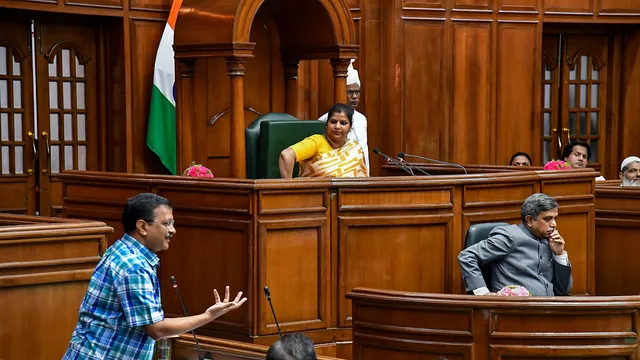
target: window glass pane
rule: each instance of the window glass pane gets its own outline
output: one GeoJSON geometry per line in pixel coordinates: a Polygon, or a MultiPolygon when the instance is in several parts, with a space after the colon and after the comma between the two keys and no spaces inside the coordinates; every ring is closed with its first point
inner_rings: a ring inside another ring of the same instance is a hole
{"type": "Polygon", "coordinates": [[[83,78],[84,76],[84,65],[81,65],[78,57],[76,55],[75,57],[75,63],[76,73],[76,77],[83,78]]]}
{"type": "Polygon", "coordinates": [[[21,96],[22,94],[21,85],[21,81],[19,80],[14,80],[13,83],[13,108],[17,109],[22,108],[21,96]]]}
{"type": "Polygon", "coordinates": [[[550,141],[544,141],[544,158],[543,162],[545,163],[551,160],[550,157],[550,141]]]}
{"type": "Polygon", "coordinates": [[[22,114],[20,113],[14,113],[14,141],[21,141],[23,140],[22,133],[22,114]]]}
{"type": "Polygon", "coordinates": [[[581,70],[581,80],[587,80],[588,60],[587,56],[581,56],[580,60],[581,70]]]}
{"type": "Polygon", "coordinates": [[[50,114],[50,137],[52,141],[59,141],[59,115],[57,114],[50,114]]]}
{"type": "Polygon", "coordinates": [[[12,55],[13,67],[13,75],[17,76],[21,75],[20,63],[16,61],[15,57],[13,56],[12,55]]]}
{"type": "Polygon", "coordinates": [[[64,147],[64,169],[67,170],[72,170],[74,169],[73,158],[73,147],[69,145],[65,146],[64,147]]]}
{"type": "Polygon", "coordinates": [[[593,111],[590,115],[590,134],[593,135],[598,135],[598,113],[594,112],[593,111]]]}
{"type": "Polygon", "coordinates": [[[545,65],[544,78],[546,80],[551,80],[551,71],[549,71],[546,67],[545,65]]]}
{"type": "Polygon", "coordinates": [[[80,141],[86,141],[86,115],[84,114],[77,114],[77,140],[80,141]]]}
{"type": "Polygon", "coordinates": [[[550,108],[551,106],[550,101],[551,103],[551,86],[550,84],[546,84],[545,86],[544,84],[544,108],[550,108]]]}
{"type": "Polygon", "coordinates": [[[598,102],[599,94],[599,86],[596,84],[592,84],[591,87],[591,102],[590,106],[593,108],[597,108],[599,106],[598,102]]]}
{"type": "Polygon", "coordinates": [[[7,75],[7,48],[3,46],[0,46],[0,75],[7,75]]]}
{"type": "Polygon", "coordinates": [[[21,146],[16,146],[15,149],[15,174],[23,174],[24,170],[23,169],[23,147],[21,146]]]}
{"type": "Polygon", "coordinates": [[[599,80],[599,71],[595,70],[592,70],[592,76],[591,74],[592,80],[599,80]]]}
{"type": "Polygon", "coordinates": [[[583,112],[581,112],[580,115],[580,130],[579,132],[581,136],[587,135],[587,113],[583,112]]]}
{"type": "Polygon", "coordinates": [[[56,82],[49,82],[49,103],[50,109],[57,109],[58,107],[58,83],[56,82]]]}
{"type": "Polygon", "coordinates": [[[570,112],[569,115],[569,124],[570,134],[571,134],[575,135],[577,131],[576,130],[576,113],[572,112],[570,112]]]}
{"type": "Polygon", "coordinates": [[[598,155],[597,157],[598,151],[598,140],[591,140],[590,144],[591,150],[591,157],[589,160],[589,162],[597,162],[598,160],[598,155]]]}
{"type": "Polygon", "coordinates": [[[550,129],[551,115],[549,112],[545,112],[544,115],[544,136],[549,136],[550,134],[550,129]]]}
{"type": "Polygon", "coordinates": [[[580,108],[586,108],[587,90],[587,85],[580,85],[580,108]]]}
{"type": "Polygon", "coordinates": [[[55,174],[60,172],[60,165],[59,150],[59,146],[57,145],[52,145],[51,148],[51,173],[55,174]]]}
{"type": "Polygon", "coordinates": [[[48,64],[48,68],[49,76],[52,77],[57,77],[57,55],[54,57],[52,62],[48,64]]]}
{"type": "Polygon", "coordinates": [[[76,107],[78,109],[85,109],[85,84],[82,82],[77,82],[76,85],[76,102],[77,100],[76,107]]]}
{"type": "Polygon", "coordinates": [[[69,82],[63,82],[63,99],[64,109],[71,109],[71,83],[69,82]]]}
{"type": "Polygon", "coordinates": [[[10,164],[9,147],[7,146],[2,146],[2,174],[10,174],[10,164]]]}
{"type": "MultiPolygon", "coordinates": [[[[65,141],[72,141],[73,139],[72,114],[64,114],[64,126],[63,137],[65,141]]],[[[66,148],[65,151],[66,153],[66,148]]]]}
{"type": "Polygon", "coordinates": [[[573,69],[570,69],[570,73],[569,74],[570,80],[576,80],[576,67],[578,66],[574,66],[573,69]]]}
{"type": "Polygon", "coordinates": [[[78,146],[78,165],[77,169],[80,170],[86,170],[86,146],[78,146]]]}
{"type": "Polygon", "coordinates": [[[7,113],[1,113],[0,116],[0,140],[3,141],[9,141],[9,117],[7,113]]]}
{"type": "Polygon", "coordinates": [[[0,108],[8,108],[8,102],[9,104],[8,95],[8,85],[7,80],[0,80],[0,108]]]}
{"type": "Polygon", "coordinates": [[[575,99],[576,85],[569,85],[569,108],[575,108],[575,99]]]}
{"type": "Polygon", "coordinates": [[[70,51],[66,49],[62,51],[62,76],[65,77],[69,77],[71,76],[70,71],[71,67],[70,66],[70,51]]]}

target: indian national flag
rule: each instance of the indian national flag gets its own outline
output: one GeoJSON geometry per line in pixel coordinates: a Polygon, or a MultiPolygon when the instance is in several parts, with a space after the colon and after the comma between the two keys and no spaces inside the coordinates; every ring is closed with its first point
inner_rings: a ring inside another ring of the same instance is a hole
{"type": "Polygon", "coordinates": [[[174,50],[173,51],[174,31],[176,21],[182,0],[174,0],[171,9],[157,52],[155,62],[147,138],[147,145],[153,152],[157,154],[164,166],[173,174],[177,174],[176,152],[176,117],[175,84],[174,50]]]}

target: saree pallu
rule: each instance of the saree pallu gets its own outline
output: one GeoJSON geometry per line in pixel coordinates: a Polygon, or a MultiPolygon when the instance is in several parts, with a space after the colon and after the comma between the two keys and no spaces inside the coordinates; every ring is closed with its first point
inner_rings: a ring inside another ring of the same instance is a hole
{"type": "Polygon", "coordinates": [[[300,162],[300,177],[366,177],[367,173],[363,148],[354,141],[349,141],[339,149],[335,149],[330,152],[317,155],[313,158],[300,162]]]}

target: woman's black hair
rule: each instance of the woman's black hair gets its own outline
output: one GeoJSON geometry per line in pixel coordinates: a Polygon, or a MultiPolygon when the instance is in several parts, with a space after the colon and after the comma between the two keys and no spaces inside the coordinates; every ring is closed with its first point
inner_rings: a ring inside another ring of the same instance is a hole
{"type": "Polygon", "coordinates": [[[349,121],[351,126],[353,125],[353,121],[354,109],[351,107],[343,103],[335,103],[331,108],[328,113],[327,119],[327,123],[333,114],[339,114],[341,113],[346,115],[349,121]]]}

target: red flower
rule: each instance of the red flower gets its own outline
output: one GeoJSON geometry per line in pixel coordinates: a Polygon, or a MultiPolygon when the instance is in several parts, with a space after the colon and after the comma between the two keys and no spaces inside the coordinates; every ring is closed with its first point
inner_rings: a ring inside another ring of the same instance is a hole
{"type": "Polygon", "coordinates": [[[570,164],[560,160],[554,160],[547,162],[544,166],[544,170],[568,170],[572,169],[570,164]]]}
{"type": "Polygon", "coordinates": [[[196,164],[194,160],[191,164],[183,173],[182,175],[185,176],[194,177],[198,177],[213,178],[214,176],[210,169],[207,168],[202,165],[196,164]]]}

